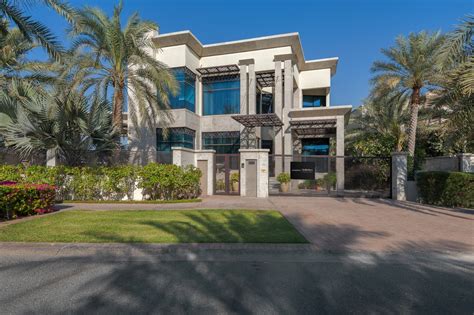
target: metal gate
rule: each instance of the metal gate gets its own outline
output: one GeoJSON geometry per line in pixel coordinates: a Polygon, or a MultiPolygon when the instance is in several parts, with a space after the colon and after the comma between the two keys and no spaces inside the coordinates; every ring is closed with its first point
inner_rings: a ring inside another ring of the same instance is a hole
{"type": "Polygon", "coordinates": [[[324,196],[343,196],[389,198],[391,195],[391,157],[375,157],[335,156],[309,155],[293,156],[269,155],[269,194],[274,195],[324,196]],[[288,185],[281,185],[277,179],[284,167],[286,173],[290,173],[291,167],[291,162],[311,162],[314,168],[314,180],[308,180],[292,179],[288,185]],[[343,180],[343,188],[339,181],[343,180]]]}
{"type": "Polygon", "coordinates": [[[240,195],[240,154],[215,154],[215,170],[214,174],[215,178],[214,183],[215,183],[214,192],[215,194],[234,195],[240,195]]]}

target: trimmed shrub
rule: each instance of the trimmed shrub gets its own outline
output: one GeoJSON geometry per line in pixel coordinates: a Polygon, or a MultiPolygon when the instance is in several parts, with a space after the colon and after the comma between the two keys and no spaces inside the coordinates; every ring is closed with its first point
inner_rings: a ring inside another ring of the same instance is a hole
{"type": "Polygon", "coordinates": [[[56,186],[56,200],[121,200],[125,197],[132,201],[134,190],[138,187],[144,189],[150,200],[167,199],[189,199],[198,197],[200,192],[199,182],[201,175],[200,170],[192,166],[183,168],[175,165],[153,163],[143,167],[128,165],[109,167],[72,167],[58,166],[54,167],[36,166],[25,167],[20,166],[0,166],[0,181],[12,181],[22,183],[47,184],[56,186]]]}
{"type": "Polygon", "coordinates": [[[419,197],[423,203],[442,206],[455,207],[461,207],[474,208],[474,173],[432,171],[428,171],[426,172],[418,172],[416,175],[416,180],[419,197]]]}
{"type": "Polygon", "coordinates": [[[30,184],[6,183],[4,182],[0,184],[0,216],[7,218],[14,218],[19,215],[24,216],[37,214],[41,214],[52,211],[55,199],[55,187],[47,184],[30,184]]]}
{"type": "Polygon", "coordinates": [[[139,170],[139,174],[138,187],[143,188],[145,194],[149,196],[149,199],[154,200],[165,199],[163,200],[178,199],[189,199],[199,197],[200,191],[199,180],[202,174],[200,170],[193,166],[188,166],[184,168],[171,164],[164,164],[150,163],[139,170]]]}

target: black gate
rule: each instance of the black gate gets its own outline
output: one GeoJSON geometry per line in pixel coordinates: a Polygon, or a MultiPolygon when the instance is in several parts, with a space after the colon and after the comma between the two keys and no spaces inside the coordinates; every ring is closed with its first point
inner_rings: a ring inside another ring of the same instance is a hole
{"type": "Polygon", "coordinates": [[[215,178],[214,183],[215,181],[214,194],[235,195],[240,195],[240,154],[215,154],[215,170],[214,174],[215,178]]]}
{"type": "Polygon", "coordinates": [[[274,195],[326,196],[380,197],[378,198],[389,198],[391,195],[391,157],[383,157],[325,156],[307,155],[293,156],[269,155],[269,194],[274,195]],[[298,179],[292,178],[290,182],[286,185],[282,185],[278,181],[278,176],[282,171],[282,160],[283,160],[285,172],[290,174],[292,162],[307,162],[302,164],[293,164],[300,166],[310,162],[312,167],[307,169],[314,169],[314,176],[310,179],[298,179]],[[344,181],[343,189],[338,182],[340,180],[344,181]],[[337,172],[343,169],[343,176],[337,172]]]}

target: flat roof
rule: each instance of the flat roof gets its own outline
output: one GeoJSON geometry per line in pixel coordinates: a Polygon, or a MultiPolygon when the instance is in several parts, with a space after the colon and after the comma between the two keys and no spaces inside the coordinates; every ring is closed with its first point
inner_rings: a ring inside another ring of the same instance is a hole
{"type": "Polygon", "coordinates": [[[317,70],[330,68],[333,76],[336,71],[338,61],[337,57],[309,60],[305,60],[300,38],[298,32],[252,38],[211,44],[202,44],[190,30],[161,34],[152,39],[160,47],[169,47],[181,45],[187,45],[194,53],[200,57],[214,56],[242,52],[282,47],[291,46],[293,52],[297,58],[297,64],[300,71],[317,70]]]}

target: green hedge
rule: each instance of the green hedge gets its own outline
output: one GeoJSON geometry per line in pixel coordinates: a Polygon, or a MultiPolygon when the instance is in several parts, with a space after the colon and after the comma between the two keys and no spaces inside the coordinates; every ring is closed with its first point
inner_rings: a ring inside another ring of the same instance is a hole
{"type": "Polygon", "coordinates": [[[127,165],[112,167],[71,167],[59,166],[55,167],[33,166],[28,167],[18,166],[0,166],[0,181],[13,181],[23,183],[50,184],[56,186],[56,194],[57,200],[121,200],[125,197],[132,199],[134,190],[142,187],[150,200],[190,199],[198,197],[200,193],[199,182],[201,175],[200,170],[191,166],[183,168],[175,165],[151,163],[144,167],[127,165]]]}
{"type": "Polygon", "coordinates": [[[474,173],[449,172],[432,171],[426,172],[418,172],[416,175],[416,180],[419,196],[422,202],[429,204],[452,207],[461,207],[474,208],[474,173]]]}
{"type": "Polygon", "coordinates": [[[14,218],[19,215],[24,216],[36,214],[41,214],[52,211],[55,199],[55,187],[47,184],[32,184],[0,183],[0,217],[7,218],[14,218]]]}

